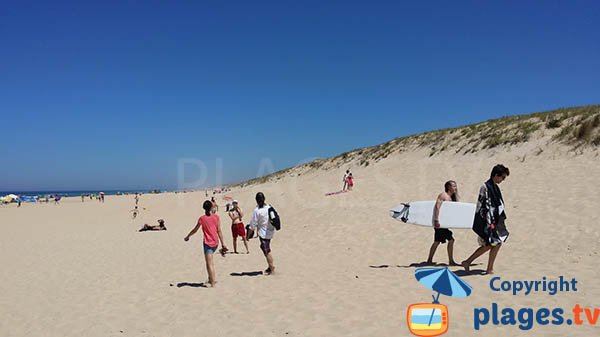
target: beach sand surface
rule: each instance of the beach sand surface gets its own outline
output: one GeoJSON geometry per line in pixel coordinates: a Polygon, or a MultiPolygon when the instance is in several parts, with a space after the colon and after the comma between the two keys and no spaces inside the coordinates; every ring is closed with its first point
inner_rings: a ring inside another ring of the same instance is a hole
{"type": "MultiPolygon", "coordinates": [[[[218,285],[213,289],[204,287],[207,276],[202,253],[202,233],[182,241],[201,215],[204,192],[143,195],[140,200],[141,215],[132,220],[133,196],[107,196],[105,203],[68,197],[59,204],[25,204],[19,209],[14,205],[0,206],[0,318],[0,336],[409,336],[405,311],[411,303],[430,302],[433,292],[417,282],[413,271],[425,261],[433,238],[433,229],[404,224],[389,217],[389,209],[402,202],[435,199],[449,178],[457,182],[462,202],[476,202],[478,190],[497,162],[510,167],[511,175],[500,185],[506,202],[510,237],[498,255],[494,274],[504,280],[553,280],[561,276],[577,280],[578,292],[563,292],[552,296],[545,292],[514,296],[509,292],[490,291],[491,275],[481,275],[487,264],[487,254],[477,260],[470,274],[457,267],[450,267],[474,288],[470,298],[439,297],[441,302],[449,307],[449,336],[594,336],[600,328],[588,325],[537,325],[525,332],[516,325],[483,325],[478,332],[473,329],[475,308],[489,308],[496,302],[499,308],[564,308],[566,318],[572,318],[572,306],[600,307],[598,206],[600,159],[594,150],[578,155],[563,150],[547,151],[537,156],[522,154],[529,150],[517,147],[504,151],[483,151],[475,154],[457,155],[452,152],[430,156],[425,149],[399,153],[365,167],[353,161],[328,170],[294,169],[281,179],[217,194],[223,231],[228,249],[233,250],[229,218],[224,211],[224,194],[239,200],[247,223],[255,206],[254,193],[264,191],[268,202],[275,206],[282,219],[282,230],[275,234],[272,245],[277,272],[273,277],[260,274],[267,267],[257,239],[250,240],[250,254],[214,255],[218,285]],[[350,167],[355,181],[354,191],[330,196],[324,194],[341,189],[343,172],[350,167]],[[167,231],[137,233],[144,223],[154,225],[160,217],[166,220],[167,231]]],[[[462,261],[477,248],[476,235],[470,230],[455,230],[455,260],[462,261]]],[[[434,261],[447,264],[446,245],[440,245],[434,261]]],[[[240,240],[238,251],[245,252],[240,240]]]]}

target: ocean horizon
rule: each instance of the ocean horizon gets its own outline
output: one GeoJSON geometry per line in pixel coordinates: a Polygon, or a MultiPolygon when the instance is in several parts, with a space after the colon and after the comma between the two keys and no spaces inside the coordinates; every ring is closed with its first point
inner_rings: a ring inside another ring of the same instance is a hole
{"type": "Polygon", "coordinates": [[[4,196],[10,194],[14,194],[20,196],[37,196],[56,195],[60,195],[64,197],[74,197],[83,195],[96,194],[102,192],[106,195],[128,194],[139,193],[149,193],[157,191],[164,192],[170,192],[166,190],[152,189],[140,189],[138,190],[66,190],[59,190],[31,191],[0,191],[0,196],[4,196]]]}

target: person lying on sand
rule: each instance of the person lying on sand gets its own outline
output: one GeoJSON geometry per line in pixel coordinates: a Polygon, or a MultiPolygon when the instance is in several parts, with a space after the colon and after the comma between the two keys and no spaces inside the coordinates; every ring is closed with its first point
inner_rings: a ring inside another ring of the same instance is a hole
{"type": "Polygon", "coordinates": [[[158,221],[159,225],[153,226],[146,224],[139,230],[139,232],[148,231],[154,231],[163,230],[167,230],[167,229],[164,224],[166,222],[162,219],[159,219],[158,221]]]}

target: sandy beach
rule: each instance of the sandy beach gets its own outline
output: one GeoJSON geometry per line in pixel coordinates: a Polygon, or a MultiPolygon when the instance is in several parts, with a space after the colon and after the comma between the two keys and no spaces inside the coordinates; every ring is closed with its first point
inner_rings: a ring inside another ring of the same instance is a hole
{"type": "MultiPolygon", "coordinates": [[[[580,155],[550,150],[536,157],[521,157],[529,149],[523,145],[504,152],[485,151],[467,155],[441,154],[431,157],[424,150],[399,153],[364,168],[352,163],[330,170],[291,170],[284,179],[235,189],[225,194],[238,199],[249,221],[255,192],[262,191],[282,216],[283,229],[276,233],[272,246],[278,273],[272,276],[260,275],[267,266],[255,238],[250,241],[250,254],[215,256],[218,285],[213,289],[199,286],[207,277],[201,250],[202,236],[197,234],[187,243],[182,240],[200,216],[204,192],[143,195],[140,201],[141,214],[132,220],[133,196],[107,196],[105,203],[68,197],[59,204],[25,204],[19,209],[14,205],[0,206],[0,264],[4,267],[0,279],[0,336],[408,336],[406,309],[411,303],[430,302],[432,292],[415,281],[415,266],[425,261],[434,234],[431,229],[403,224],[390,218],[388,210],[402,201],[433,200],[449,178],[457,181],[462,201],[475,202],[480,184],[488,178],[491,166],[503,162],[512,172],[501,186],[507,206],[510,239],[500,251],[494,270],[503,281],[553,279],[561,275],[578,280],[578,292],[550,294],[541,292],[519,296],[489,290],[490,275],[477,275],[486,268],[487,255],[477,260],[472,274],[460,274],[461,268],[452,266],[474,289],[470,298],[440,298],[449,307],[450,325],[448,336],[483,336],[516,335],[523,333],[516,325],[485,325],[474,331],[474,309],[497,303],[500,308],[564,308],[568,318],[573,305],[599,307],[600,288],[598,266],[600,235],[596,228],[600,160],[593,150],[580,155]],[[351,192],[330,196],[324,194],[341,189],[341,176],[346,167],[352,168],[356,186],[351,192]],[[165,218],[168,231],[137,233],[144,223],[155,225],[158,218],[165,218]]],[[[599,327],[585,325],[536,325],[526,333],[532,336],[592,336],[599,327]]],[[[456,260],[463,260],[477,247],[475,234],[469,230],[454,230],[456,260]]],[[[224,209],[223,194],[217,195],[226,243],[232,249],[230,223],[224,209]]],[[[440,246],[434,261],[447,264],[446,246],[440,246]]]]}

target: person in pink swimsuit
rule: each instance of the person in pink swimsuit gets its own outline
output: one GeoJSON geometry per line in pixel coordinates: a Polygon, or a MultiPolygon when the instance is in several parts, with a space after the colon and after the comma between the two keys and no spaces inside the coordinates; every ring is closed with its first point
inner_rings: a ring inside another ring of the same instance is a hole
{"type": "Polygon", "coordinates": [[[353,183],[353,177],[352,173],[349,173],[347,179],[347,190],[352,190],[354,184],[353,183]]]}
{"type": "Polygon", "coordinates": [[[222,248],[221,252],[224,254],[227,250],[227,249],[224,243],[220,226],[220,218],[216,213],[212,213],[213,205],[211,201],[207,200],[203,203],[203,207],[205,214],[200,217],[196,225],[184,239],[187,242],[191,236],[195,234],[201,227],[203,234],[203,243],[206,266],[209,279],[208,281],[213,288],[216,284],[213,257],[214,253],[217,249],[220,241],[222,248]]]}

